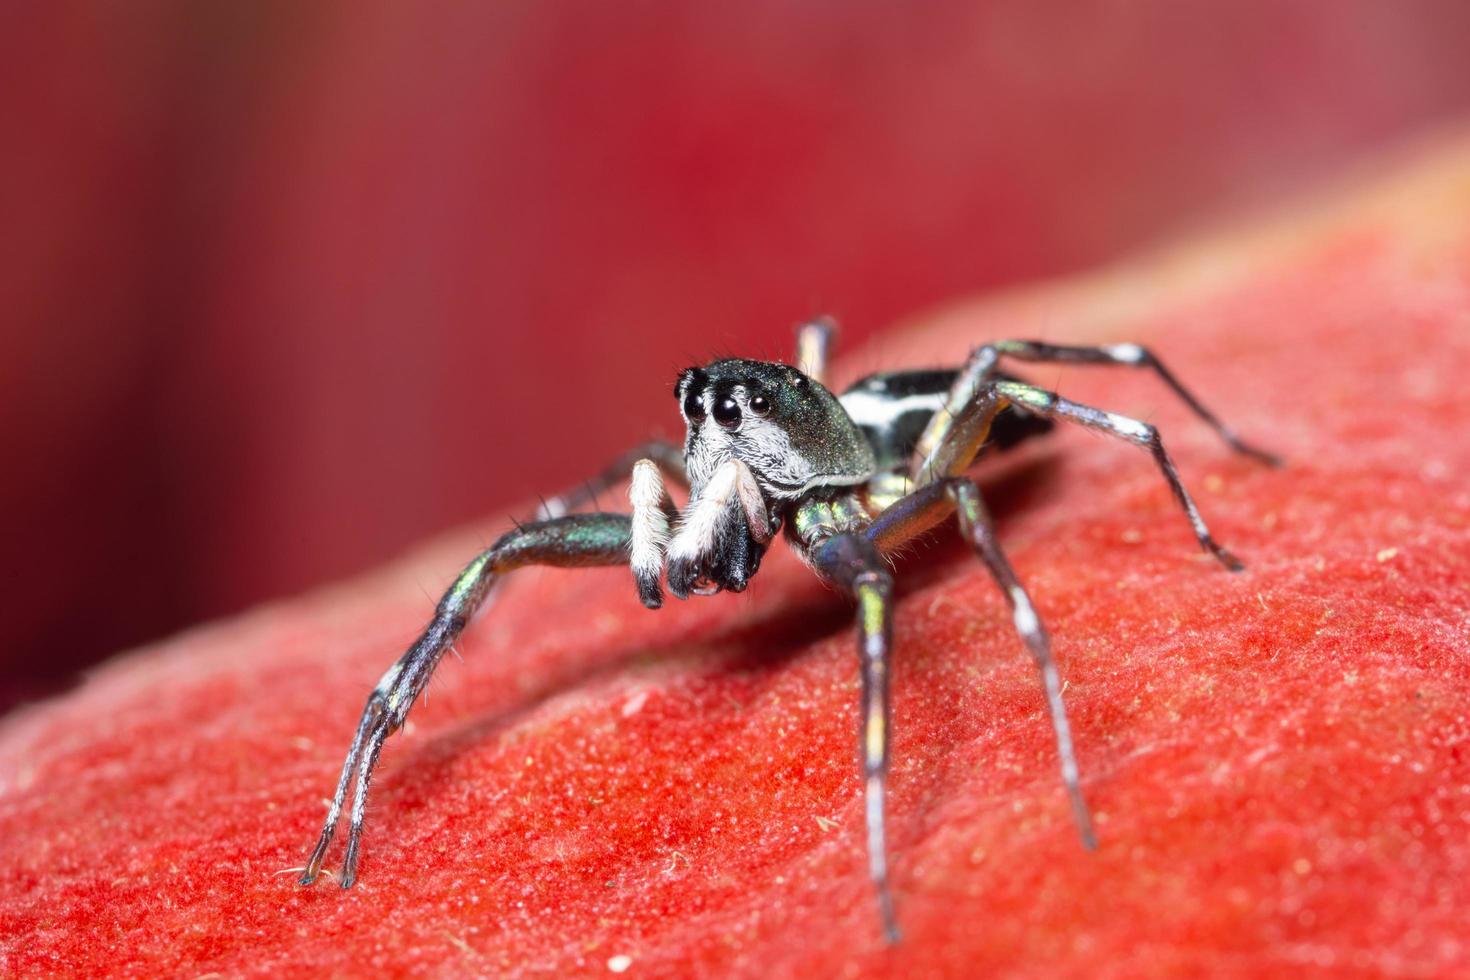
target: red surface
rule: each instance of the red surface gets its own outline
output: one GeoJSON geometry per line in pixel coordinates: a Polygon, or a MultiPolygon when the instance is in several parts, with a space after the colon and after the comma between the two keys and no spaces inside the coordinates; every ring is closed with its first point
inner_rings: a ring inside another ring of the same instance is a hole
{"type": "Polygon", "coordinates": [[[376,564],[417,538],[578,478],[613,453],[669,424],[668,391],[677,370],[715,350],[782,353],[793,321],[817,311],[837,314],[855,339],[919,308],[988,287],[1087,266],[1192,223],[1258,203],[1428,124],[1470,112],[1470,6],[1459,0],[1132,1],[1124,5],[955,0],[918,5],[764,0],[719,4],[309,2],[51,2],[7,11],[0,48],[0,458],[8,462],[0,488],[0,566],[18,569],[0,606],[0,707],[94,659],[177,628],[376,564]],[[71,571],[81,562],[106,584],[79,603],[71,571]]]}
{"type": "Polygon", "coordinates": [[[0,729],[0,960],[6,974],[401,973],[606,976],[613,957],[629,957],[628,976],[901,976],[1359,973],[1425,975],[1470,971],[1470,722],[1470,595],[1470,387],[1470,142],[1373,190],[1258,232],[1151,258],[1102,274],[932,314],[844,362],[848,376],[881,354],[892,364],[957,358],[979,337],[1147,340],[1238,428],[1288,456],[1280,472],[1230,457],[1147,380],[1118,373],[1032,373],[1072,395],[1158,421],[1216,531],[1250,566],[1234,577],[1198,556],[1164,486],[1136,450],[1069,432],[992,472],[987,484],[1011,555],[1054,633],[1102,847],[1085,854],[1067,817],[1036,683],[992,586],[958,547],[942,544],[907,562],[898,613],[892,830],[902,946],[883,948],[863,870],[854,722],[857,683],[848,612],[781,550],[744,595],[642,610],[625,573],[536,571],[518,575],[445,666],[409,730],[391,741],[376,790],[360,884],[352,892],[294,885],[364,694],[429,612],[431,595],[503,520],[458,534],[381,573],[188,633],[110,665],[72,695],[13,717],[0,729]]]}

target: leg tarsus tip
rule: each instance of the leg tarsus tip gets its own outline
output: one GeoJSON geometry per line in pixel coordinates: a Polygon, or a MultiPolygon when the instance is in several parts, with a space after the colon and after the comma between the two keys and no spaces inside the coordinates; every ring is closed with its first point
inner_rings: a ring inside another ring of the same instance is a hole
{"type": "Polygon", "coordinates": [[[342,889],[352,888],[356,880],[358,871],[358,849],[356,835],[350,841],[340,869],[341,878],[339,884],[342,889]]]}
{"type": "Polygon", "coordinates": [[[1243,562],[1227,549],[1221,546],[1211,539],[1207,539],[1202,543],[1205,550],[1212,555],[1230,572],[1237,573],[1244,571],[1246,567],[1243,562]]]}
{"type": "Polygon", "coordinates": [[[878,895],[879,913],[885,943],[890,946],[898,944],[901,940],[902,934],[898,926],[892,898],[884,885],[884,890],[878,895]]]}
{"type": "Polygon", "coordinates": [[[311,886],[316,882],[322,871],[324,860],[332,837],[325,829],[306,864],[298,881],[301,886],[311,886]]]}
{"type": "Polygon", "coordinates": [[[1083,847],[1089,851],[1097,850],[1098,842],[1094,823],[1090,810],[1081,794],[1080,788],[1075,786],[1069,786],[1069,793],[1071,800],[1073,820],[1083,847]]]}
{"type": "Polygon", "coordinates": [[[1232,450],[1241,455],[1247,456],[1272,467],[1279,467],[1285,464],[1281,456],[1258,447],[1240,438],[1235,433],[1231,428],[1221,428],[1221,433],[1232,450]]]}
{"type": "Polygon", "coordinates": [[[1285,459],[1277,454],[1248,445],[1244,444],[1238,447],[1241,452],[1272,468],[1282,468],[1285,464],[1285,459]]]}

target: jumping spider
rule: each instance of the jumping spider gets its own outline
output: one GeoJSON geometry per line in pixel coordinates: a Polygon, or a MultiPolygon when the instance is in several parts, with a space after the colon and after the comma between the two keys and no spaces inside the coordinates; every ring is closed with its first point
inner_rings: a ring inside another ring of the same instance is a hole
{"type": "Polygon", "coordinates": [[[799,328],[797,366],[731,358],[681,372],[675,391],[687,431],[682,449],[663,442],[639,447],[581,490],[543,503],[535,522],[516,527],[470,563],[444,595],[423,634],[380,680],[365,704],[319,839],[299,883],[317,881],[355,772],[357,781],[339,884],[345,889],[355,882],[368,786],[385,739],[400,728],[429,677],[501,575],[522,566],[631,566],[641,603],[654,610],[663,603],[662,577],[675,597],[743,591],[778,529],[815,573],[856,600],[862,687],[860,712],[869,868],[885,938],[895,942],[899,933],[888,883],[884,799],[889,757],[889,681],[893,580],[884,556],[952,516],[1010,605],[1014,626],[1039,670],[1058,750],[1062,778],[1084,846],[1096,847],[1090,814],[1081,792],[1070,731],[1047,633],[997,541],[976,484],[964,474],[987,444],[1003,448],[1066,419],[1148,449],[1203,547],[1232,572],[1242,564],[1214,540],[1152,425],[1073,402],[996,370],[1001,357],[1028,362],[1118,365],[1150,369],[1234,450],[1275,465],[1275,457],[1245,443],[1196,400],[1149,351],[1137,345],[1059,346],[1029,341],[1000,341],[977,348],[959,370],[901,371],[870,375],[835,397],[822,383],[832,323],[821,319],[799,328]],[[629,513],[571,513],[599,492],[631,476],[629,513]],[[689,503],[679,512],[665,489],[666,477],[688,487],[689,503]]]}

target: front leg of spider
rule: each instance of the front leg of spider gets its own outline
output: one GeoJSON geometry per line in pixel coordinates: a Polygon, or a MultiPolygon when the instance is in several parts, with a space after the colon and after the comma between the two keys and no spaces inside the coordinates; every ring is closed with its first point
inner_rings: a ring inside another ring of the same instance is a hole
{"type": "Polygon", "coordinates": [[[402,726],[412,706],[442,658],[466,626],[502,574],[527,565],[582,567],[626,564],[632,537],[631,518],[617,514],[579,514],[522,526],[505,535],[466,566],[438,603],[434,617],[408,651],[385,673],[368,698],[345,761],[319,839],[299,880],[302,885],[312,885],[320,874],[355,776],[346,850],[338,879],[342,888],[350,887],[356,881],[362,831],[370,782],[385,740],[402,726]]]}
{"type": "Polygon", "coordinates": [[[1056,743],[1062,779],[1083,844],[1090,850],[1098,845],[1091,815],[1081,790],[1079,768],[1050,639],[1030,597],[1000,547],[976,484],[970,478],[950,477],[912,492],[885,510],[863,533],[867,541],[884,554],[892,553],[954,514],[961,533],[998,587],[1011,610],[1013,626],[1030,653],[1039,674],[1056,743]]]}
{"type": "Polygon", "coordinates": [[[860,761],[864,778],[864,807],[869,875],[877,896],[880,923],[887,943],[898,943],[900,936],[889,882],[885,816],[890,737],[890,651],[892,643],[893,580],[878,550],[861,533],[838,534],[816,544],[809,556],[814,567],[827,581],[851,596],[858,605],[857,627],[861,679],[860,726],[860,761]]]}

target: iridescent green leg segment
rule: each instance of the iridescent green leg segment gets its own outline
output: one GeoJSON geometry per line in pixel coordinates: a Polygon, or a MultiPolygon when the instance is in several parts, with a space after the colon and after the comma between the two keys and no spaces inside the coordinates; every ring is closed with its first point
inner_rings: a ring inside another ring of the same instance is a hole
{"type": "Polygon", "coordinates": [[[966,477],[951,477],[918,490],[884,512],[870,526],[865,535],[878,549],[889,553],[953,515],[957,517],[961,531],[1001,591],[1011,609],[1014,627],[1028,648],[1040,676],[1055,736],[1062,778],[1084,846],[1092,850],[1097,845],[1089,810],[1082,794],[1074,747],[1050,640],[1030,598],[1001,549],[975,483],[966,477]]]}
{"type": "Polygon", "coordinates": [[[810,556],[816,568],[828,581],[850,593],[858,601],[858,633],[862,683],[860,718],[861,759],[865,781],[865,815],[870,876],[876,890],[882,927],[888,943],[898,942],[899,934],[888,878],[885,815],[886,782],[889,766],[890,716],[890,652],[892,640],[892,579],[877,549],[860,534],[839,534],[818,545],[810,556]]]}
{"type": "Polygon", "coordinates": [[[355,774],[356,784],[349,821],[348,841],[339,879],[341,887],[350,887],[355,882],[361,834],[369,786],[384,740],[403,725],[409,711],[442,658],[480,606],[499,576],[521,566],[589,567],[627,564],[631,522],[628,516],[617,514],[582,514],[522,526],[507,534],[467,565],[441,599],[432,620],[408,651],[387,671],[369,697],[352,742],[318,842],[299,881],[308,886],[318,878],[355,774]]]}

